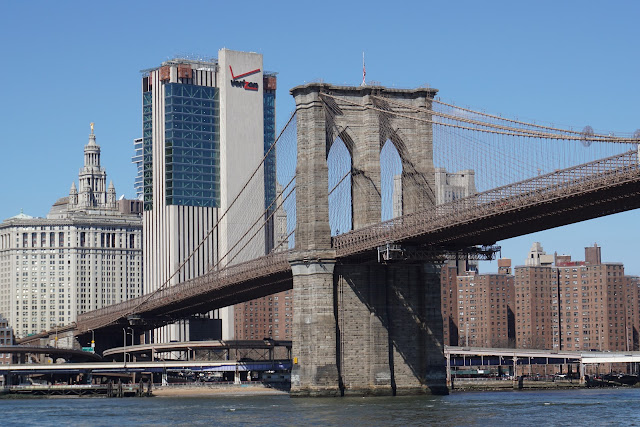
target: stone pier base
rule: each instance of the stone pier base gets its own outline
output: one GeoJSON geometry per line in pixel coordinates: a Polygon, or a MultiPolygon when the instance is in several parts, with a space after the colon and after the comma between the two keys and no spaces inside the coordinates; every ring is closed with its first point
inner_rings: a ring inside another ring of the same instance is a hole
{"type": "Polygon", "coordinates": [[[292,354],[293,362],[291,377],[291,396],[341,396],[340,384],[336,362],[336,332],[334,308],[333,275],[335,263],[333,251],[306,251],[297,254],[290,261],[292,266],[294,287],[293,291],[294,301],[292,354]]]}
{"type": "Polygon", "coordinates": [[[291,396],[392,395],[447,394],[445,358],[443,354],[440,300],[439,268],[427,263],[386,265],[338,264],[326,257],[322,260],[292,260],[294,275],[294,322],[292,383],[291,396]]]}
{"type": "Polygon", "coordinates": [[[338,363],[345,395],[392,395],[447,394],[445,361],[442,343],[442,321],[440,305],[440,289],[439,268],[426,263],[381,265],[337,265],[335,273],[337,304],[337,333],[338,363]]]}

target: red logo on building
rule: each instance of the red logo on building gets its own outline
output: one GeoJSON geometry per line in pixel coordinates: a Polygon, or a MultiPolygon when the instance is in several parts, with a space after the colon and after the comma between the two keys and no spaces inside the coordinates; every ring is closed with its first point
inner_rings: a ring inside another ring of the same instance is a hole
{"type": "Polygon", "coordinates": [[[258,73],[262,70],[257,69],[244,73],[238,75],[234,75],[231,65],[229,67],[232,76],[231,85],[234,87],[241,87],[247,90],[258,91],[258,83],[250,82],[243,80],[238,80],[258,73]]]}

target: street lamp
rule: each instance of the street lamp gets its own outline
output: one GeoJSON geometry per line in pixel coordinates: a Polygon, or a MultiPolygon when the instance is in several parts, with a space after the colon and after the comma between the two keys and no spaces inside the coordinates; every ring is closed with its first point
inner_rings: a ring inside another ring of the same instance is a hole
{"type": "Polygon", "coordinates": [[[134,342],[134,330],[130,327],[123,328],[123,360],[126,366],[127,356],[126,348],[127,344],[127,335],[131,334],[132,340],[131,345],[133,348],[134,342]],[[132,332],[127,332],[127,330],[129,330],[132,332]]]}
{"type": "Polygon", "coordinates": [[[88,330],[91,331],[92,336],[91,343],[92,352],[95,353],[95,336],[93,328],[88,330]]]}
{"type": "Polygon", "coordinates": [[[126,350],[126,328],[123,327],[123,362],[126,368],[126,355],[127,357],[126,350]]]}
{"type": "Polygon", "coordinates": [[[273,372],[274,369],[274,339],[271,337],[265,337],[263,340],[268,349],[270,368],[273,372]]]}

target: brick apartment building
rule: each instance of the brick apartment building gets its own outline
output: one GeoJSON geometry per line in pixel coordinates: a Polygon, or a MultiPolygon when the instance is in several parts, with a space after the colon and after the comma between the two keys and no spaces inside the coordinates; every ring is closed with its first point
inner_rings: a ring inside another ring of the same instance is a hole
{"type": "Polygon", "coordinates": [[[269,338],[276,340],[292,340],[293,299],[292,290],[289,290],[236,305],[234,311],[235,339],[242,340],[251,340],[269,338]]]}
{"type": "Polygon", "coordinates": [[[560,345],[558,303],[557,270],[549,265],[539,265],[518,266],[514,269],[515,317],[515,342],[516,348],[531,348],[558,349],[560,345]]]}
{"type": "Polygon", "coordinates": [[[444,267],[442,273],[442,307],[445,337],[445,344],[490,347],[514,346],[518,348],[532,348],[566,350],[601,350],[622,351],[639,349],[639,277],[624,275],[624,265],[617,263],[601,263],[601,248],[596,245],[585,249],[585,261],[572,261],[569,255],[546,255],[539,243],[534,243],[523,266],[514,267],[514,274],[510,275],[510,260],[499,260],[499,274],[480,274],[473,272],[458,274],[455,267],[444,267]]]}
{"type": "Polygon", "coordinates": [[[450,345],[478,346],[483,347],[509,347],[513,337],[513,276],[503,272],[488,274],[479,274],[471,270],[458,276],[456,267],[449,266],[444,268],[441,274],[442,286],[442,303],[443,311],[445,344],[450,345]]]}

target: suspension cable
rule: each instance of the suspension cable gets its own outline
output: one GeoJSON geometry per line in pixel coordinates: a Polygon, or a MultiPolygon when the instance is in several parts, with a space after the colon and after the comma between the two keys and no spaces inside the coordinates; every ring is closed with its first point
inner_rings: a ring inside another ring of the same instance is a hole
{"type": "Polygon", "coordinates": [[[211,228],[207,234],[196,247],[169,277],[160,286],[147,294],[144,300],[130,310],[127,314],[128,315],[132,313],[154,295],[164,289],[168,284],[183,268],[194,256],[218,227],[220,223],[243,193],[258,172],[273,149],[296,115],[297,110],[294,110],[287,122],[267,151],[260,162],[251,175],[244,184],[242,188],[220,217],[218,219],[215,225],[211,228]]]}

